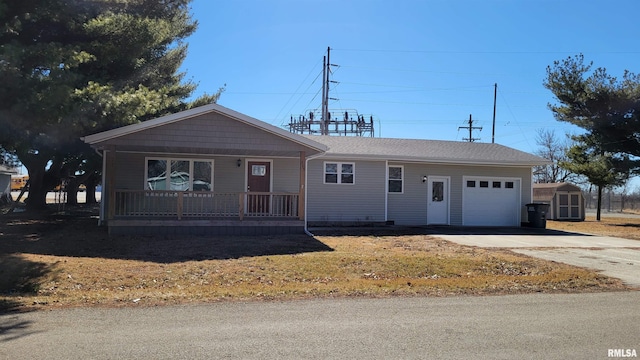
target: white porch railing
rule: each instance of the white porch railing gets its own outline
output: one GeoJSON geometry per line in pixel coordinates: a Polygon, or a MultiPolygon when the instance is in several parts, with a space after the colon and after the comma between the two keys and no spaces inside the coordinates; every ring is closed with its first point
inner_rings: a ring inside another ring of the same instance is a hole
{"type": "Polygon", "coordinates": [[[253,192],[231,193],[224,193],[154,190],[116,190],[114,202],[110,209],[114,217],[145,217],[150,218],[157,217],[182,219],[187,218],[237,218],[241,220],[246,216],[259,217],[299,218],[299,194],[293,193],[253,192]]]}

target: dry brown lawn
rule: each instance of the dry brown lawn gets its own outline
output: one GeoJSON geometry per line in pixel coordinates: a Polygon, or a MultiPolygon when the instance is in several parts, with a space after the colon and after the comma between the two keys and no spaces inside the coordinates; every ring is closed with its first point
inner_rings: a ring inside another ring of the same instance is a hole
{"type": "MultiPolygon", "coordinates": [[[[623,290],[627,289],[619,280],[606,277],[595,272],[566,265],[535,259],[503,250],[488,250],[458,245],[433,237],[413,232],[400,233],[380,232],[365,235],[308,237],[303,235],[268,237],[180,237],[160,238],[138,237],[108,237],[104,228],[98,228],[90,213],[81,214],[72,216],[42,216],[34,218],[23,214],[0,215],[0,312],[5,311],[82,306],[140,306],[227,301],[281,300],[336,297],[441,296],[531,293],[536,292],[585,292],[623,290]]],[[[579,223],[565,224],[577,232],[579,223]]],[[[613,229],[624,230],[626,226],[611,224],[613,229]]],[[[551,227],[556,228],[561,224],[551,223],[551,227]]]]}
{"type": "Polygon", "coordinates": [[[640,240],[640,216],[634,217],[615,217],[615,215],[609,215],[601,217],[601,221],[596,221],[595,216],[589,214],[583,222],[547,221],[547,228],[557,230],[572,232],[579,232],[597,235],[620,237],[630,239],[640,240]]]}

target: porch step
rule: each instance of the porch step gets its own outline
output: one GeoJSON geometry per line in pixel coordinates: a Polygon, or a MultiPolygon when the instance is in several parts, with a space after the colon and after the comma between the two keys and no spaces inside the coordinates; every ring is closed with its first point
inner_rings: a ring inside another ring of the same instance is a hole
{"type": "Polygon", "coordinates": [[[180,220],[145,220],[141,219],[131,220],[124,220],[114,219],[109,222],[108,227],[110,235],[184,235],[207,236],[259,236],[270,235],[299,234],[304,233],[304,222],[299,220],[180,220]]]}

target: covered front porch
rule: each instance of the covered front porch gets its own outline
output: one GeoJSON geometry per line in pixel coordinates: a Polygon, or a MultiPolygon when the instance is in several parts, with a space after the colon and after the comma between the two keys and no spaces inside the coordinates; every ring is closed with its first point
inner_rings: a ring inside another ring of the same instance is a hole
{"type": "Polygon", "coordinates": [[[304,232],[305,218],[306,166],[308,157],[324,152],[326,147],[313,141],[214,104],[89,136],[84,139],[103,155],[103,197],[100,221],[108,226],[110,234],[188,234],[199,235],[220,234],[243,235],[304,232]]]}

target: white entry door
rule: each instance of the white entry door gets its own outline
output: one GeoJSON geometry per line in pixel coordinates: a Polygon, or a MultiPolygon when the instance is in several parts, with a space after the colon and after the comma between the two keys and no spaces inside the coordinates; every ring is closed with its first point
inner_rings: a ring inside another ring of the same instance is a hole
{"type": "Polygon", "coordinates": [[[428,179],[427,220],[427,224],[442,224],[449,225],[449,179],[446,177],[430,177],[428,179]]]}

